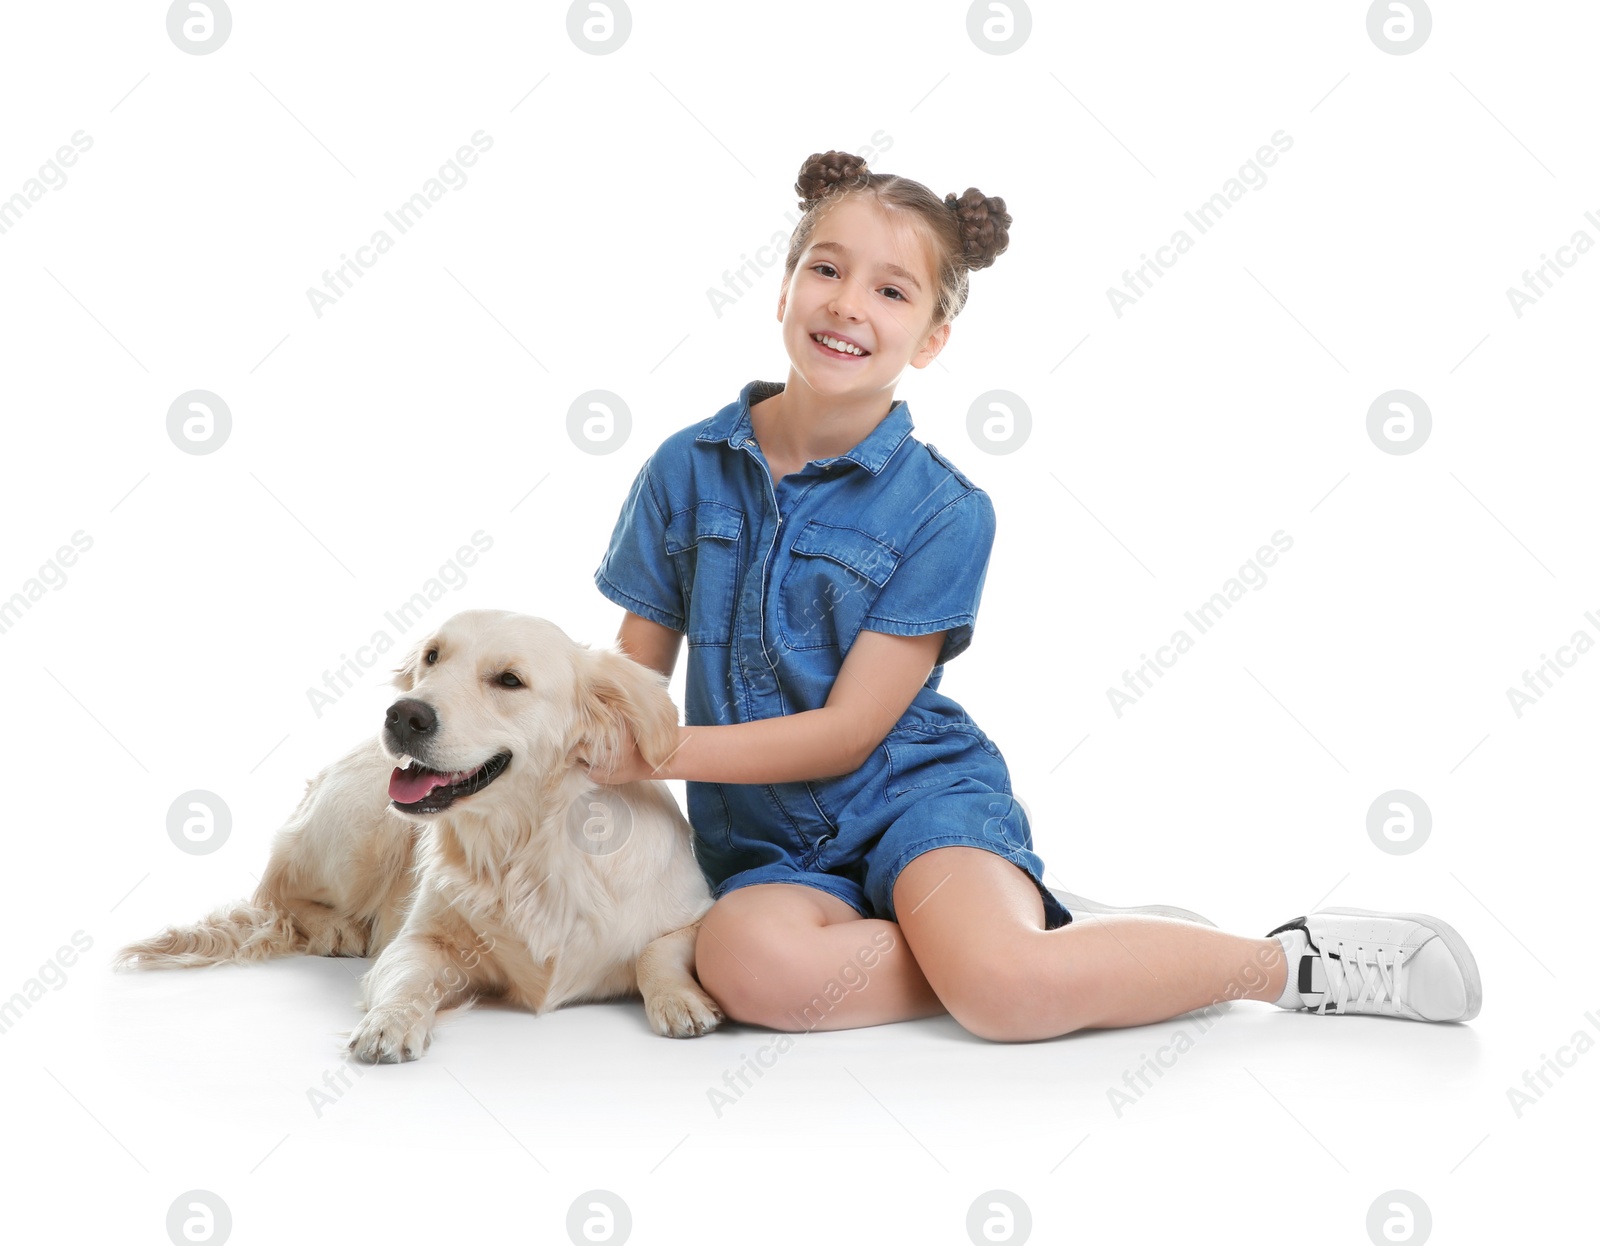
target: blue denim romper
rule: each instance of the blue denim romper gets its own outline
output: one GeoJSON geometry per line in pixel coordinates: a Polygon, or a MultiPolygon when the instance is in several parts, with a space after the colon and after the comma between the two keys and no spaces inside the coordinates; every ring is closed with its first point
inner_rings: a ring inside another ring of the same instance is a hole
{"type": "Polygon", "coordinates": [[[810,462],[775,485],[753,433],[750,406],[783,390],[783,383],[752,381],[715,416],[669,435],[639,469],[594,581],[606,598],[634,613],[687,635],[688,647],[684,719],[687,726],[742,723],[821,707],[859,630],[910,636],[947,630],[938,662],[910,706],[865,764],[848,775],[801,782],[742,784],[685,781],[697,859],[716,897],[752,883],[785,882],[814,886],[844,900],[864,916],[894,920],[893,885],[902,867],[923,851],[952,844],[985,848],[1016,864],[1033,879],[1043,899],[1047,930],[1066,925],[1072,917],[1044,883],[1026,814],[1014,798],[1002,753],[958,703],[938,691],[944,664],[969,646],[995,531],[992,501],[932,446],[915,439],[909,405],[901,399],[866,437],[846,454],[810,462]]]}

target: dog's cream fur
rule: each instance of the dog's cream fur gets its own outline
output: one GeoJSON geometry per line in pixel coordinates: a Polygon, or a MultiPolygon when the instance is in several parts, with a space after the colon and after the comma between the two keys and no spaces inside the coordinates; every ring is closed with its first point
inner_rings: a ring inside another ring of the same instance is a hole
{"type": "Polygon", "coordinates": [[[501,752],[512,754],[506,769],[488,785],[434,814],[401,814],[388,799],[390,773],[403,759],[391,710],[385,730],[319,773],[274,842],[268,867],[251,901],[218,909],[198,925],[170,929],[121,950],[116,964],[142,968],[210,965],[301,953],[378,958],[363,980],[364,1016],[349,1044],[363,1061],[414,1060],[426,1050],[437,1014],[489,994],[538,1013],[576,1002],[642,994],[650,1026],[663,1035],[685,1038],[715,1029],[723,1014],[694,978],[693,953],[698,923],[713,901],[692,852],[691,829],[664,782],[596,786],[577,757],[604,765],[633,737],[646,760],[658,765],[677,745],[677,713],[662,676],[620,652],[579,646],[548,620],[502,611],[468,611],[453,616],[416,647],[393,681],[407,696],[430,707],[439,722],[419,759],[437,771],[470,771],[501,752]],[[504,686],[507,671],[524,686],[504,686]]]}

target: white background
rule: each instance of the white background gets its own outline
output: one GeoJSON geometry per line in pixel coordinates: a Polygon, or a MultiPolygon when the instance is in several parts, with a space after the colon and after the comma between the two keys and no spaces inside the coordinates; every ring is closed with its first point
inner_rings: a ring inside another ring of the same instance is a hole
{"type": "Polygon", "coordinates": [[[21,193],[79,130],[93,145],[0,236],[0,395],[7,445],[0,597],[21,591],[80,529],[93,546],[4,633],[10,814],[0,998],[22,989],[78,930],[94,945],[0,1037],[11,1159],[5,1220],[42,1240],[165,1242],[168,1205],[195,1188],[227,1202],[237,1243],[444,1235],[562,1242],[572,1200],[600,1188],[627,1201],[637,1242],[965,1241],[968,1206],[996,1188],[1026,1201],[1038,1241],[1292,1234],[1301,1242],[1364,1242],[1372,1200],[1397,1188],[1427,1202],[1438,1241],[1529,1236],[1580,1207],[1596,1099],[1600,1017],[1588,937],[1598,656],[1586,652],[1519,718],[1506,693],[1581,630],[1598,640],[1593,362],[1600,256],[1589,250],[1520,318],[1505,293],[1580,230],[1600,242],[1593,5],[1442,3],[1422,49],[1392,56],[1367,37],[1365,3],[1035,7],[1029,40],[1005,56],[975,46],[962,4],[860,3],[843,10],[636,4],[630,38],[608,56],[579,49],[560,5],[239,4],[227,43],[207,56],[175,48],[160,4],[8,7],[0,40],[0,196],[21,193]],[[251,891],[272,834],[316,770],[378,726],[390,659],[319,716],[306,696],[481,529],[494,545],[433,610],[510,607],[551,618],[581,643],[609,644],[621,617],[591,582],[636,467],[662,438],[788,370],[775,317],[781,261],[719,317],[706,293],[792,221],[801,161],[826,148],[866,150],[875,170],[1003,197],[1015,217],[1010,250],[982,273],[938,363],[902,379],[917,429],[994,497],[999,531],[973,645],[943,681],[1005,752],[1053,882],[1117,903],[1169,900],[1255,935],[1322,902],[1434,912],[1463,932],[1481,964],[1486,1003],[1469,1027],[1311,1017],[1240,1003],[1120,1116],[1106,1095],[1183,1023],[1011,1046],[974,1039],[948,1018],[803,1037],[719,1116],[706,1091],[776,1038],[741,1025],[690,1043],[656,1039],[636,1003],[461,1017],[421,1063],[368,1071],[318,1114],[306,1093],[340,1064],[361,962],[304,960],[247,970],[113,976],[107,960],[122,943],[251,891]],[[479,130],[494,141],[467,176],[320,318],[306,295],[479,130]],[[1106,695],[1281,528],[1294,547],[1120,718],[1106,695]],[[167,806],[196,787],[224,797],[234,830],[220,851],[186,856],[166,836],[167,806]],[[168,406],[192,388],[226,400],[233,431],[214,454],[182,454],[165,432],[168,406]],[[1400,387],[1427,401],[1433,432],[1414,454],[1384,454],[1366,434],[1369,404],[1400,387]],[[1427,801],[1433,833],[1410,855],[1383,853],[1366,834],[1367,807],[1392,788],[1427,801]],[[610,454],[585,453],[567,433],[568,406],[591,388],[624,398],[632,434],[610,454]],[[968,406],[994,388],[1026,401],[1032,433],[1007,455],[968,435],[968,406]],[[1281,130],[1293,144],[1210,232],[1184,221],[1281,130]],[[1106,292],[1183,227],[1195,244],[1120,318],[1106,292]],[[1518,1116],[1506,1092],[1561,1049],[1572,1066],[1518,1116]]]}

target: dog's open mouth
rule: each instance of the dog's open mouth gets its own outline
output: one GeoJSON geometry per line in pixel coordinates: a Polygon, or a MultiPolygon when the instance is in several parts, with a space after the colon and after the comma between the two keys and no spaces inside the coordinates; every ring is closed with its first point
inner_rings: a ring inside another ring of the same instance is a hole
{"type": "Polygon", "coordinates": [[[410,814],[432,814],[446,809],[458,799],[483,789],[502,773],[511,760],[510,752],[502,752],[472,771],[441,772],[427,768],[413,758],[409,759],[406,767],[394,769],[390,778],[389,793],[391,801],[399,811],[410,814]]]}

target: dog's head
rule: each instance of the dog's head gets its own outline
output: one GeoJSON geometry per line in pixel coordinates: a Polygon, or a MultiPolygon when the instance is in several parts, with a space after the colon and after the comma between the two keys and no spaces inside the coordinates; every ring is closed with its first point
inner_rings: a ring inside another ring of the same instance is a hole
{"type": "Polygon", "coordinates": [[[405,694],[388,708],[381,736],[382,747],[398,762],[388,788],[393,808],[409,816],[426,817],[463,804],[476,809],[505,800],[527,799],[527,782],[537,783],[580,768],[576,754],[597,762],[615,757],[630,732],[644,758],[657,765],[677,746],[677,711],[667,691],[667,678],[614,649],[597,650],[575,643],[557,626],[541,618],[504,611],[472,610],[451,616],[416,645],[392,681],[405,694]]]}

